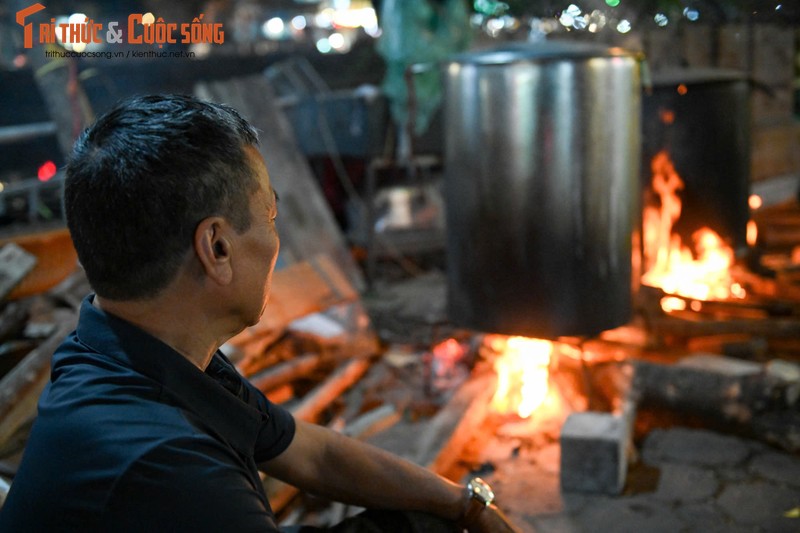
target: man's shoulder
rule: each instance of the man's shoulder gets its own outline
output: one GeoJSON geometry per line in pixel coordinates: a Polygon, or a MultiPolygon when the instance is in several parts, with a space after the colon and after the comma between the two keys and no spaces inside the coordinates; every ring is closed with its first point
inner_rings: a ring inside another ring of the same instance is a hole
{"type": "Polygon", "coordinates": [[[248,474],[246,465],[232,450],[206,434],[172,438],[161,442],[131,463],[125,473],[118,478],[109,494],[101,519],[102,524],[117,526],[124,523],[127,529],[134,524],[137,531],[158,530],[166,523],[174,523],[175,517],[180,517],[180,531],[277,531],[274,517],[261,487],[257,486],[259,479],[248,474]]]}
{"type": "Polygon", "coordinates": [[[48,463],[58,463],[56,470],[103,469],[112,472],[126,468],[125,463],[143,454],[164,440],[194,436],[200,432],[176,397],[164,390],[163,385],[116,358],[98,352],[83,344],[74,335],[64,341],[54,356],[50,381],[40,397],[37,416],[26,451],[26,455],[38,454],[37,461],[48,463]],[[62,452],[50,457],[47,448],[56,447],[62,452]],[[91,454],[80,453],[91,449],[91,454]]]}

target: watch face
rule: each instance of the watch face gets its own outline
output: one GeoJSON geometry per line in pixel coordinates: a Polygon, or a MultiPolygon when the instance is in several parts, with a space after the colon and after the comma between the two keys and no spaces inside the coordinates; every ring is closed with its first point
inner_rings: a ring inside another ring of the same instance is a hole
{"type": "Polygon", "coordinates": [[[480,478],[474,478],[469,482],[468,486],[473,498],[486,505],[492,503],[494,496],[493,492],[490,486],[480,478]]]}

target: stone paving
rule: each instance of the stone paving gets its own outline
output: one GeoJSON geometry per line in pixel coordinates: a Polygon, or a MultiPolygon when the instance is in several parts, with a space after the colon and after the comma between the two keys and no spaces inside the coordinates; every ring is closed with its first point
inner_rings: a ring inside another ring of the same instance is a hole
{"type": "Polygon", "coordinates": [[[526,533],[617,532],[621,533],[730,532],[800,533],[800,457],[781,452],[759,442],[702,430],[676,428],[654,430],[646,438],[639,452],[639,462],[629,470],[627,489],[620,496],[562,493],[559,486],[559,444],[553,443],[528,452],[505,441],[488,443],[482,458],[491,468],[481,473],[495,488],[501,506],[526,533]],[[631,490],[630,484],[637,471],[649,472],[650,486],[631,490]]]}

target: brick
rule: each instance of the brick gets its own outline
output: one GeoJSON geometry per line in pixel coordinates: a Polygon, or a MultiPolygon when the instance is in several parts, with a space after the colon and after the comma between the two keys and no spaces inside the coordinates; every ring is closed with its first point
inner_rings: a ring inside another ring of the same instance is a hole
{"type": "Polygon", "coordinates": [[[563,492],[579,492],[619,494],[623,489],[627,472],[626,452],[630,435],[623,417],[607,413],[586,412],[571,414],[563,425],[560,438],[561,454],[560,483],[563,492]]]}

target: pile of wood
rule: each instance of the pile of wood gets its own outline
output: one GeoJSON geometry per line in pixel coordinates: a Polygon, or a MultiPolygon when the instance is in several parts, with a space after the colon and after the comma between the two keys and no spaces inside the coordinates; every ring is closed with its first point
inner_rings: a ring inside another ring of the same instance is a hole
{"type": "Polygon", "coordinates": [[[36,413],[36,405],[40,393],[49,378],[50,357],[63,339],[75,326],[77,319],[77,310],[83,297],[89,289],[82,271],[77,271],[58,285],[44,293],[20,298],[8,299],[14,292],[35,271],[36,257],[13,243],[7,243],[0,250],[0,466],[0,475],[12,476],[27,437],[27,433],[36,413]]]}

